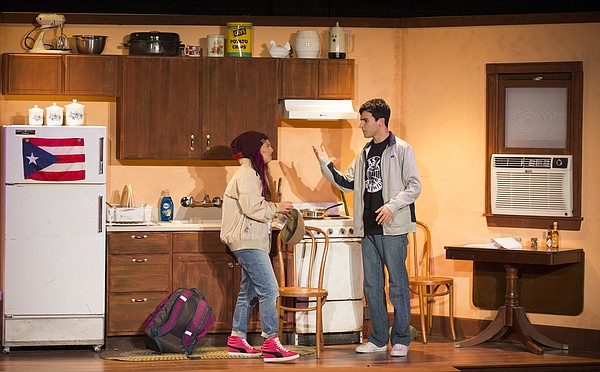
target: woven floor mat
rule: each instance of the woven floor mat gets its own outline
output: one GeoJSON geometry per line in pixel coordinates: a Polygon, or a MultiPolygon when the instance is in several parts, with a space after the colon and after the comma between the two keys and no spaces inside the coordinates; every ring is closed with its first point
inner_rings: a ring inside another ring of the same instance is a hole
{"type": "MultiPolygon", "coordinates": [[[[183,354],[171,353],[160,354],[148,349],[138,349],[136,350],[119,351],[117,350],[106,350],[99,353],[102,359],[135,362],[170,361],[181,360],[188,360],[187,356],[183,354]]],[[[239,356],[232,356],[228,355],[226,347],[197,347],[189,359],[209,360],[224,359],[248,359],[250,358],[239,356]]],[[[313,354],[315,351],[315,347],[305,346],[288,345],[284,347],[303,355],[313,354]]]]}

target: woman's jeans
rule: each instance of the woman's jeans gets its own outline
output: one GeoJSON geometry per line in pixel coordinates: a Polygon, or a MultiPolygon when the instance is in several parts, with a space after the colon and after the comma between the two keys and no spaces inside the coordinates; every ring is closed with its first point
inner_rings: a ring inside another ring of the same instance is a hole
{"type": "Polygon", "coordinates": [[[379,347],[386,346],[391,337],[391,345],[402,344],[408,346],[411,341],[409,329],[410,313],[410,296],[406,264],[408,239],[406,234],[394,236],[374,235],[366,235],[362,242],[362,252],[364,276],[364,290],[370,315],[373,332],[368,335],[368,340],[379,347]],[[389,332],[389,322],[386,302],[384,265],[387,269],[389,280],[389,297],[394,309],[394,320],[391,332],[389,332]]]}
{"type": "Polygon", "coordinates": [[[259,306],[260,320],[262,328],[262,336],[266,339],[278,334],[278,315],[276,307],[276,301],[279,294],[277,281],[269,255],[264,251],[257,249],[243,249],[232,252],[241,266],[241,281],[240,288],[233,317],[232,335],[244,338],[246,338],[249,323],[253,308],[258,299],[259,306]]]}

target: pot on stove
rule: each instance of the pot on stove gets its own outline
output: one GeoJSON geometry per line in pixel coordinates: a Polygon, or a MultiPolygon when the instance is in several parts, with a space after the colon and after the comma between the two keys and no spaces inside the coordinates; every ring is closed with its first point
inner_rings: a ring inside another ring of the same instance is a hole
{"type": "Polygon", "coordinates": [[[332,208],[341,206],[344,203],[338,203],[333,205],[326,208],[319,208],[301,209],[302,217],[306,219],[324,219],[327,215],[327,211],[332,208]]]}

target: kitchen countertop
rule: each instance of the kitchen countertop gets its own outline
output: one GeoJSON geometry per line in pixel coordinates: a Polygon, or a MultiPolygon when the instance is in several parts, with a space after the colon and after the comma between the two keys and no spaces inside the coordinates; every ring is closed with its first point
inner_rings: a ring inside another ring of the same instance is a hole
{"type": "Polygon", "coordinates": [[[175,220],[175,222],[152,222],[149,224],[121,224],[115,225],[107,224],[106,228],[107,232],[119,232],[136,231],[140,232],[179,231],[219,231],[221,227],[221,221],[211,220],[201,221],[189,220],[175,220]]]}

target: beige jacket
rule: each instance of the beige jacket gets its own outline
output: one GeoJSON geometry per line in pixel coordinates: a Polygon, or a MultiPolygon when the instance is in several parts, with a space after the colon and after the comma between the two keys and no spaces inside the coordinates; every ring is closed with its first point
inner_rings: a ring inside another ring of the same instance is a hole
{"type": "Polygon", "coordinates": [[[239,160],[241,165],[228,184],[224,193],[222,211],[222,218],[220,238],[232,251],[243,249],[259,249],[269,253],[271,246],[271,222],[277,210],[276,204],[268,201],[261,195],[262,185],[259,176],[252,167],[249,159],[243,158],[239,160]]]}

